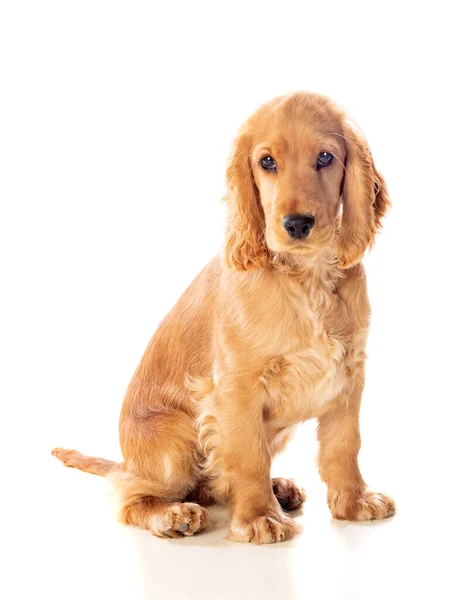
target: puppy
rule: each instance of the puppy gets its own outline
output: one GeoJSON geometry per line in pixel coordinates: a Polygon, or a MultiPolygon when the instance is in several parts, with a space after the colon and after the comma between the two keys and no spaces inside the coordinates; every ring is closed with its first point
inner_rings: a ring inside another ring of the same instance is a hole
{"type": "Polygon", "coordinates": [[[299,529],[286,512],[301,505],[306,495],[289,479],[270,480],[271,458],[283,449],[299,422],[318,418],[319,472],[327,487],[328,504],[334,518],[356,521],[386,518],[396,512],[391,498],[367,489],[356,460],[360,449],[359,412],[364,384],[365,349],[370,313],[362,256],[372,244],[390,204],[385,183],[377,170],[364,136],[330,99],[311,93],[294,93],[274,99],[257,110],[240,129],[227,172],[228,225],[224,249],[201,272],[160,325],[145,352],[127,390],[120,418],[120,439],[124,460],[122,464],[84,456],[73,450],[56,449],[52,452],[68,466],[110,477],[120,521],[147,529],[156,536],[174,538],[194,535],[208,525],[208,514],[202,503],[229,502],[231,521],[229,539],[261,544],[289,540],[299,529]]]}

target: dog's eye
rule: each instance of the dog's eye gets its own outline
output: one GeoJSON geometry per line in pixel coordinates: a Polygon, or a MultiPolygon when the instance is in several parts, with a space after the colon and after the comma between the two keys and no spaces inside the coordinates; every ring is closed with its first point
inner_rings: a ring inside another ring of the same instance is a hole
{"type": "Polygon", "coordinates": [[[274,159],[270,156],[265,156],[260,160],[260,164],[263,169],[268,170],[275,171],[276,169],[276,163],[274,159]]]}
{"type": "Polygon", "coordinates": [[[332,163],[333,157],[333,155],[327,152],[321,152],[318,157],[317,164],[317,169],[320,169],[324,167],[328,166],[332,163]]]}

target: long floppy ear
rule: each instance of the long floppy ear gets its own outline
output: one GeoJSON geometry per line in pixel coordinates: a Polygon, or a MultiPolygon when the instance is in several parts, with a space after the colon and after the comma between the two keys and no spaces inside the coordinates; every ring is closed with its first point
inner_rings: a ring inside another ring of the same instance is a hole
{"type": "Polygon", "coordinates": [[[387,189],[383,178],[377,170],[374,163],[370,149],[362,133],[352,123],[346,123],[344,129],[344,135],[347,141],[347,158],[342,193],[342,215],[337,242],[337,254],[341,268],[348,268],[356,263],[361,259],[368,247],[372,247],[375,235],[381,229],[382,219],[390,206],[387,189]]]}
{"type": "Polygon", "coordinates": [[[262,269],[266,266],[268,259],[268,252],[264,236],[265,222],[257,188],[254,181],[250,162],[251,138],[247,132],[242,132],[237,138],[234,144],[233,152],[227,172],[227,194],[228,218],[224,257],[226,265],[232,269],[240,271],[262,269]]]}

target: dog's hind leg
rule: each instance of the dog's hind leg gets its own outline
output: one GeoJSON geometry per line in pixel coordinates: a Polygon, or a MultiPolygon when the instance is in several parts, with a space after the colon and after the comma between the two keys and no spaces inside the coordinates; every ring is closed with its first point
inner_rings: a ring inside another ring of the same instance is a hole
{"type": "Polygon", "coordinates": [[[131,524],[147,529],[154,535],[161,537],[174,537],[191,536],[208,526],[208,512],[195,502],[184,502],[188,495],[197,488],[200,475],[200,464],[196,431],[193,417],[182,411],[160,407],[144,411],[139,414],[123,411],[120,425],[121,443],[125,460],[123,470],[110,473],[108,477],[112,487],[115,506],[118,517],[121,522],[131,524]]]}

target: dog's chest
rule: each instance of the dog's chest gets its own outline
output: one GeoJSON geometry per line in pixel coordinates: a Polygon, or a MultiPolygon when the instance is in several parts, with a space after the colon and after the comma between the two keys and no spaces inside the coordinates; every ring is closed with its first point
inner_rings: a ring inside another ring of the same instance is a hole
{"type": "Polygon", "coordinates": [[[299,312],[295,315],[291,324],[294,333],[293,338],[299,344],[293,344],[291,349],[267,364],[262,377],[271,407],[269,420],[285,424],[291,424],[316,417],[327,403],[331,402],[339,396],[347,384],[346,357],[351,338],[345,319],[339,319],[340,312],[339,299],[332,289],[325,287],[317,287],[311,293],[299,298],[299,312]]]}

